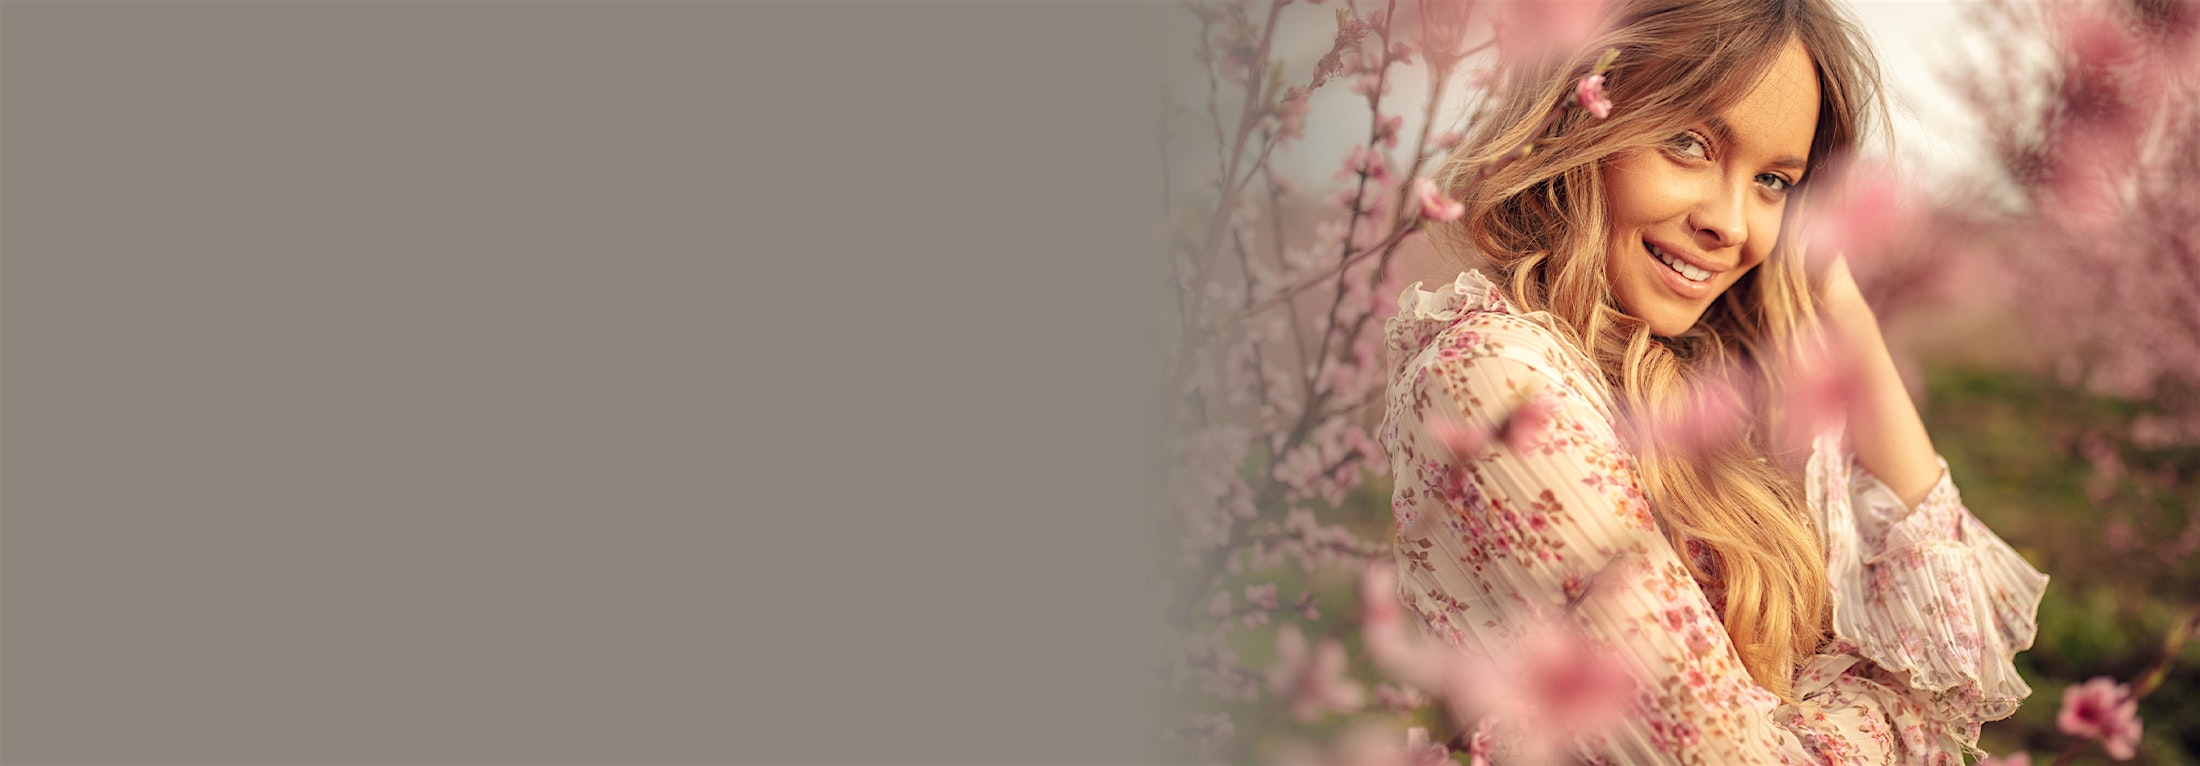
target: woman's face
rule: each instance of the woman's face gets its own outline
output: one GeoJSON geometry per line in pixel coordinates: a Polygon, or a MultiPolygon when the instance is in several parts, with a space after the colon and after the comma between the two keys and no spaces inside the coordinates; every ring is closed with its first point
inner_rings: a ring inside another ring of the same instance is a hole
{"type": "Polygon", "coordinates": [[[1715,299],[1769,255],[1775,246],[1790,186],[1801,181],[1818,117],[1820,94],[1811,60],[1799,41],[1790,40],[1760,82],[1729,110],[1674,137],[1663,146],[1630,151],[1613,157],[1602,168],[1611,225],[1606,272],[1623,311],[1647,322],[1653,334],[1671,337],[1690,329],[1715,299]]]}

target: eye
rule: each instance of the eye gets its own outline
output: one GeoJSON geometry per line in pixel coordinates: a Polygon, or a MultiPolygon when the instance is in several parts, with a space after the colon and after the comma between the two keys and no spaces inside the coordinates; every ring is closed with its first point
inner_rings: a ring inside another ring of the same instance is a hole
{"type": "Polygon", "coordinates": [[[1778,194],[1784,194],[1793,188],[1795,183],[1780,175],[1773,173],[1764,173],[1757,176],[1757,181],[1767,189],[1778,194]]]}
{"type": "Polygon", "coordinates": [[[1700,135],[1691,130],[1677,135],[1668,142],[1668,150],[1678,156],[1699,160],[1708,158],[1708,142],[1700,135]]]}

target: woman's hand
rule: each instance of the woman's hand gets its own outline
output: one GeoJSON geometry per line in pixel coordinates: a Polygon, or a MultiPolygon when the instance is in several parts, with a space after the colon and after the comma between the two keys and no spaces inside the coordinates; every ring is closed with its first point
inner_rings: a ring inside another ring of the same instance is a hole
{"type": "Polygon", "coordinates": [[[1923,499],[1942,477],[1937,455],[1888,349],[1875,316],[1853,278],[1844,258],[1837,255],[1826,265],[1824,285],[1820,294],[1821,312],[1837,360],[1856,374],[1855,399],[1849,403],[1846,434],[1857,461],[1911,507],[1923,499]]]}
{"type": "Polygon", "coordinates": [[[1824,267],[1822,287],[1819,298],[1824,318],[1833,324],[1836,331],[1844,333],[1856,333],[1859,324],[1869,326],[1871,339],[1878,339],[1876,318],[1857,285],[1843,255],[1835,254],[1824,267]]]}

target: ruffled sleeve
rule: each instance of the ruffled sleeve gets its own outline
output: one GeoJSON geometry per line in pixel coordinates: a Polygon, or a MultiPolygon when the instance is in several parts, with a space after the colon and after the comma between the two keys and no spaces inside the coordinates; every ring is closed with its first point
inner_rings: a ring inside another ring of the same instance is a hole
{"type": "Polygon", "coordinates": [[[1809,505],[1820,512],[1833,596],[1833,627],[1837,638],[1854,644],[1856,654],[1878,665],[1895,688],[1919,708],[1939,736],[1974,751],[1981,723],[2010,716],[2032,691],[2013,666],[2014,655],[2031,647],[2036,634],[2036,613],[2048,579],[1966,509],[1942,459],[1940,480],[1921,501],[1912,508],[1842,449],[1839,429],[1817,438],[1806,474],[1809,505]]]}

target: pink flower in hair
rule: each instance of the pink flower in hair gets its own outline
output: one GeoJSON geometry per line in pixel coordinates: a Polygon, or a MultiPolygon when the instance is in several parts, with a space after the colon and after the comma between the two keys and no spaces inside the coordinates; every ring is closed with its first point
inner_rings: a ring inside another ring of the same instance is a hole
{"type": "Polygon", "coordinates": [[[1461,218],[1464,212],[1464,205],[1461,201],[1444,196],[1441,190],[1432,180],[1425,178],[1417,178],[1414,183],[1414,192],[1424,218],[1436,221],[1452,221],[1461,218]]]}
{"type": "Polygon", "coordinates": [[[1580,107],[1599,119],[1608,118],[1612,106],[1604,87],[1604,75],[1596,74],[1581,79],[1577,84],[1575,90],[1575,100],[1580,107]]]}
{"type": "Polygon", "coordinates": [[[2128,685],[2118,683],[2105,675],[2065,688],[2061,708],[2056,720],[2058,728],[2066,734],[2079,738],[2100,740],[2104,750],[2115,760],[2129,760],[2133,758],[2142,733],[2142,724],[2137,715],[2137,704],[2128,685]]]}

